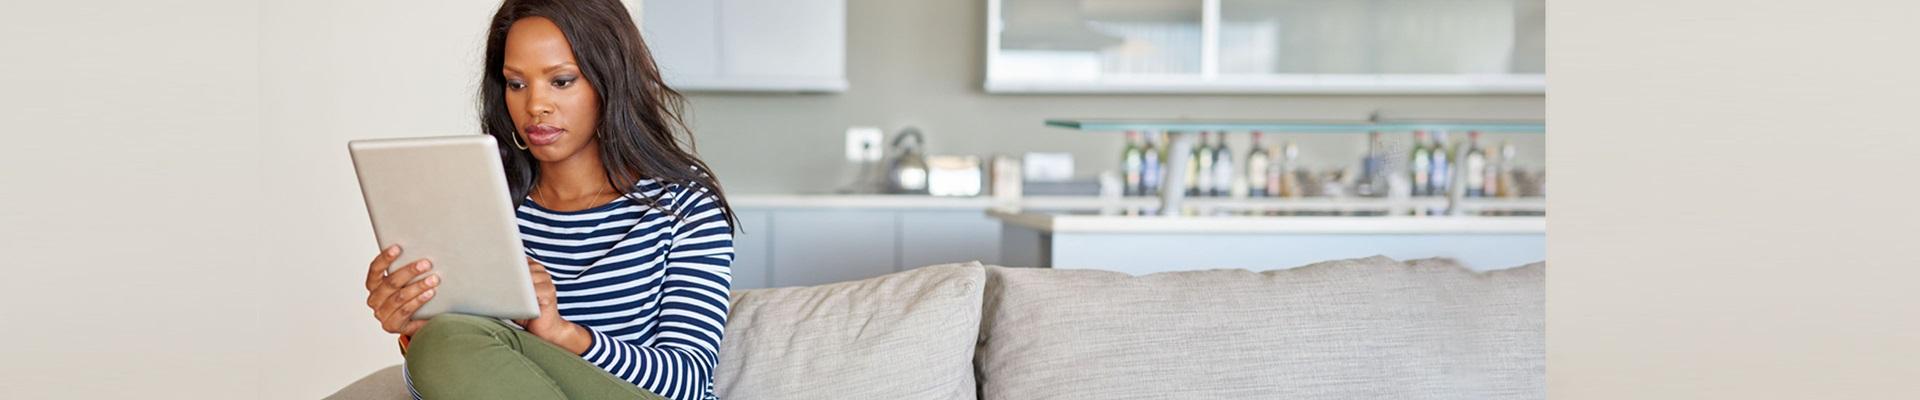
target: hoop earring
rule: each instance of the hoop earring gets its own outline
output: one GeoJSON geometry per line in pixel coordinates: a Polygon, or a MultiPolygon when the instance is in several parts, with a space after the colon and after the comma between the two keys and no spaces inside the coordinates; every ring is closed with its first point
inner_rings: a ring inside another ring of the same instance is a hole
{"type": "Polygon", "coordinates": [[[522,143],[518,136],[517,132],[510,133],[511,140],[519,150],[528,150],[528,147],[522,143]]]}

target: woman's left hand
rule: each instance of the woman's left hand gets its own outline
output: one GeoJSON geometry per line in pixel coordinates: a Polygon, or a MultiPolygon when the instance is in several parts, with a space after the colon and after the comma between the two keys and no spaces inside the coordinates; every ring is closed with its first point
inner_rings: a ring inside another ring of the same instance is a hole
{"type": "Polygon", "coordinates": [[[543,265],[528,257],[527,262],[540,312],[539,316],[533,319],[515,320],[517,324],[536,336],[577,354],[584,353],[591,344],[591,335],[582,327],[562,318],[557,308],[557,292],[550,276],[543,265]]]}

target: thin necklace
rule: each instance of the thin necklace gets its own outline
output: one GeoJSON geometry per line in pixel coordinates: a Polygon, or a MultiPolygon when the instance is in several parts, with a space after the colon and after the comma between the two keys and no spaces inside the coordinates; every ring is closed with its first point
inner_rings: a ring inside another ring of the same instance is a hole
{"type": "Polygon", "coordinates": [[[541,200],[541,197],[551,197],[549,196],[542,196],[540,190],[535,190],[531,195],[536,203],[547,204],[549,208],[560,209],[576,209],[583,210],[592,207],[601,203],[600,199],[604,198],[611,194],[616,195],[618,193],[611,191],[604,191],[587,198],[586,206],[580,207],[566,207],[556,201],[551,201],[556,199],[541,200]]]}

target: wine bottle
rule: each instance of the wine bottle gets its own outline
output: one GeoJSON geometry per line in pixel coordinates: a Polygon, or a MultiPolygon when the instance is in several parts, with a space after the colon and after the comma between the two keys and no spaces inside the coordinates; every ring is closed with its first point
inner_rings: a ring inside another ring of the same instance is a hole
{"type": "Polygon", "coordinates": [[[1447,196],[1450,192],[1452,181],[1453,158],[1449,149],[1447,131],[1435,131],[1434,140],[1430,153],[1432,157],[1428,192],[1434,196],[1447,196]]]}
{"type": "Polygon", "coordinates": [[[1487,155],[1478,143],[1480,132],[1470,130],[1468,146],[1464,160],[1465,197],[1486,197],[1488,193],[1486,189],[1488,182],[1487,178],[1488,164],[1487,155]]]}
{"type": "Polygon", "coordinates": [[[1213,184],[1211,196],[1222,197],[1231,196],[1234,185],[1235,166],[1228,140],[1228,133],[1224,131],[1219,131],[1211,159],[1213,176],[1211,180],[1213,184]]]}
{"type": "Polygon", "coordinates": [[[1188,196],[1204,196],[1212,190],[1211,173],[1212,163],[1211,158],[1212,152],[1208,143],[1211,137],[1208,131],[1199,131],[1199,142],[1192,150],[1188,167],[1189,186],[1188,191],[1188,196]]]}
{"type": "Polygon", "coordinates": [[[1500,156],[1499,167],[1493,172],[1496,176],[1495,181],[1498,188],[1498,196],[1505,198],[1519,197],[1519,191],[1513,175],[1515,154],[1515,146],[1503,139],[1499,152],[1500,156]]]}
{"type": "Polygon", "coordinates": [[[1409,171],[1412,184],[1412,196],[1428,196],[1432,194],[1429,180],[1431,176],[1432,162],[1432,148],[1428,145],[1425,132],[1417,130],[1413,132],[1413,144],[1409,166],[1409,171]]]}
{"type": "Polygon", "coordinates": [[[1142,159],[1141,184],[1140,195],[1149,196],[1158,195],[1165,178],[1164,163],[1164,143],[1157,146],[1156,143],[1162,134],[1149,132],[1145,137],[1144,144],[1140,152],[1142,159]]]}
{"type": "Polygon", "coordinates": [[[1124,177],[1124,194],[1128,196],[1140,196],[1143,192],[1142,180],[1144,164],[1141,148],[1135,145],[1139,138],[1139,133],[1135,131],[1126,131],[1125,145],[1122,152],[1121,160],[1124,177]]]}
{"type": "Polygon", "coordinates": [[[1269,190],[1276,191],[1278,196],[1293,198],[1302,195],[1296,172],[1299,152],[1297,145],[1289,140],[1282,144],[1278,153],[1282,158],[1282,162],[1276,164],[1277,170],[1275,174],[1277,181],[1269,190]]]}
{"type": "Polygon", "coordinates": [[[1361,175],[1356,183],[1355,194],[1362,197],[1370,197],[1383,196],[1386,190],[1384,164],[1385,164],[1379,139],[1379,132],[1369,132],[1366,151],[1362,159],[1361,175]]]}
{"type": "Polygon", "coordinates": [[[1262,133],[1258,131],[1251,131],[1250,153],[1247,157],[1246,170],[1246,177],[1248,185],[1248,192],[1251,197],[1266,197],[1270,194],[1268,190],[1268,180],[1270,159],[1262,144],[1262,133]]]}

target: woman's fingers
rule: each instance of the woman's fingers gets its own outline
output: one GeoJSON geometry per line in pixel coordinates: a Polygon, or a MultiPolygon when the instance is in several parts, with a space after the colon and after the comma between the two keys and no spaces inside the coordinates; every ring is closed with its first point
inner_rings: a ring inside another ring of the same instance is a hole
{"type": "Polygon", "coordinates": [[[395,271],[387,275],[384,279],[385,285],[392,288],[398,288],[403,286],[410,282],[419,275],[431,269],[432,266],[430,260],[421,259],[409,264],[408,267],[395,271]]]}
{"type": "Polygon", "coordinates": [[[392,333],[402,333],[408,324],[415,321],[410,318],[422,305],[433,297],[435,290],[427,289],[404,301],[394,300],[390,310],[380,315],[383,328],[392,333]]]}
{"type": "Polygon", "coordinates": [[[430,275],[416,283],[413,279],[431,270],[431,263],[426,260],[420,260],[398,270],[389,273],[393,263],[401,253],[400,245],[393,245],[384,249],[369,263],[365,285],[369,292],[367,303],[385,331],[405,335],[410,335],[422,328],[428,321],[414,321],[410,317],[436,293],[435,289],[440,282],[437,275],[430,275]]]}
{"type": "Polygon", "coordinates": [[[415,278],[431,269],[431,262],[427,260],[419,260],[389,274],[372,291],[376,299],[383,299],[389,296],[394,292],[412,282],[415,278]]]}
{"type": "Polygon", "coordinates": [[[387,296],[379,300],[380,305],[375,308],[376,316],[382,318],[395,309],[402,306],[408,301],[422,296],[435,288],[441,282],[437,274],[422,280],[388,292],[387,296]]]}
{"type": "MultiPolygon", "coordinates": [[[[391,287],[386,283],[389,277],[388,270],[401,251],[397,244],[384,249],[369,265],[367,288],[369,292],[366,303],[371,308],[378,310],[379,306],[388,298],[397,287],[391,287]]],[[[408,273],[412,268],[404,268],[400,271],[394,271],[395,274],[408,273]]],[[[413,275],[408,275],[409,279],[413,275]]]]}
{"type": "Polygon", "coordinates": [[[434,289],[440,282],[440,278],[436,275],[428,275],[426,278],[408,285],[394,292],[387,301],[393,303],[403,303],[408,300],[418,297],[425,292],[434,289]]]}
{"type": "Polygon", "coordinates": [[[398,302],[400,305],[393,310],[391,316],[399,321],[411,321],[412,315],[436,294],[435,290],[429,289],[403,302],[398,302]]]}
{"type": "Polygon", "coordinates": [[[536,296],[537,304],[544,309],[554,305],[556,293],[551,277],[543,266],[529,258],[528,264],[536,296]]]}
{"type": "Polygon", "coordinates": [[[369,268],[365,284],[366,288],[370,290],[374,289],[385,275],[391,264],[400,253],[400,247],[397,245],[392,245],[382,250],[369,264],[369,268]]]}

